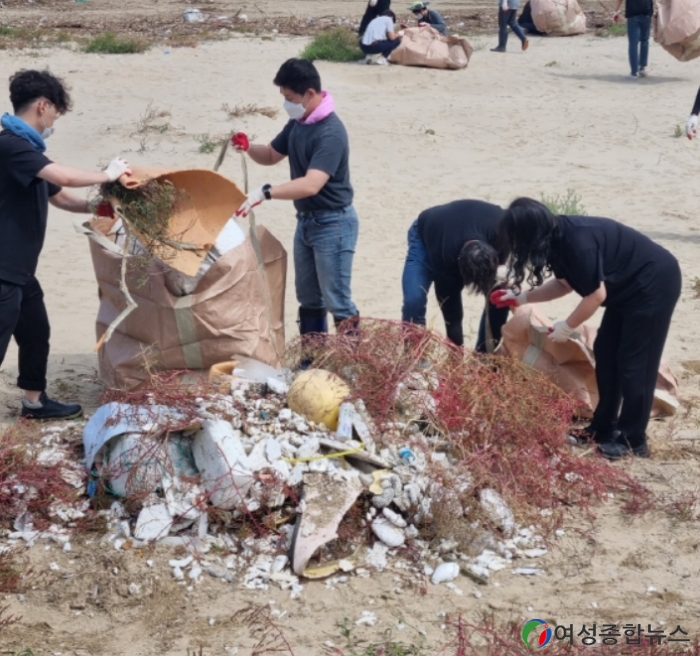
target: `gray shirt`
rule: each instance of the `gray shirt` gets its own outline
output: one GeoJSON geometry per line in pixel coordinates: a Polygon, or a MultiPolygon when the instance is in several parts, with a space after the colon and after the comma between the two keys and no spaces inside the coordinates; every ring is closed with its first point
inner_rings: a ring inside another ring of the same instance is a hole
{"type": "Polygon", "coordinates": [[[271,143],[272,148],[280,154],[288,156],[292,180],[304,177],[310,169],[322,170],[331,177],[317,195],[294,201],[297,212],[308,212],[322,210],[339,210],[351,205],[353,200],[353,189],[350,182],[349,167],[349,146],[347,132],[342,122],[334,112],[327,117],[316,123],[306,125],[294,120],[290,120],[280,134],[275,137],[271,143]]]}

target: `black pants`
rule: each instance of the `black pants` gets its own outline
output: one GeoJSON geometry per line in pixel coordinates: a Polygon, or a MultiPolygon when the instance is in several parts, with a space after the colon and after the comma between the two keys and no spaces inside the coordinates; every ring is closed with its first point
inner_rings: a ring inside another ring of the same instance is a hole
{"type": "Polygon", "coordinates": [[[644,442],[653,402],[658,371],[673,312],[681,290],[681,275],[677,263],[673,260],[674,266],[669,266],[658,276],[665,286],[654,294],[641,295],[632,308],[628,302],[626,309],[606,308],[594,346],[596,362],[596,377],[599,393],[599,402],[594,414],[590,429],[603,434],[618,429],[633,448],[644,442]]]}
{"type": "MultiPolygon", "coordinates": [[[[493,339],[494,347],[499,344],[502,336],[502,328],[509,319],[510,311],[509,307],[503,308],[498,308],[493,304],[489,302],[488,311],[488,317],[493,339]]],[[[487,353],[486,319],[485,312],[481,316],[477,340],[476,351],[478,352],[487,353]]]]}
{"type": "Polygon", "coordinates": [[[366,45],[360,42],[360,49],[367,55],[381,54],[386,58],[388,58],[392,51],[400,45],[401,39],[400,38],[393,40],[385,40],[376,42],[370,45],[366,45]]]}
{"type": "Polygon", "coordinates": [[[33,277],[26,285],[17,285],[0,280],[0,366],[4,360],[10,340],[13,336],[19,348],[19,376],[17,382],[18,388],[31,391],[44,391],[46,387],[46,378],[49,350],[50,328],[44,301],[43,291],[37,279],[33,277]]]}

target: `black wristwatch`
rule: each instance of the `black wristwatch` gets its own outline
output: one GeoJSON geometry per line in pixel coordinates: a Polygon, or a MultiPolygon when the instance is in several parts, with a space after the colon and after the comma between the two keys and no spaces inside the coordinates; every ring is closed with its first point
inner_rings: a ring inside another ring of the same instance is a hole
{"type": "Polygon", "coordinates": [[[272,199],[271,195],[271,191],[272,185],[270,184],[265,184],[262,188],[262,189],[265,199],[270,200],[272,199]]]}

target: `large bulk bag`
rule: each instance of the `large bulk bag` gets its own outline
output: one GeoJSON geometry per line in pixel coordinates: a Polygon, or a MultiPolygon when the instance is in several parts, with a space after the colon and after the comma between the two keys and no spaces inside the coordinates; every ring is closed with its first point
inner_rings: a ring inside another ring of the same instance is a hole
{"type": "Polygon", "coordinates": [[[531,0],[532,19],[538,30],[553,36],[571,36],[586,33],[586,17],[576,0],[531,0]]]}
{"type": "Polygon", "coordinates": [[[654,40],[680,61],[688,61],[700,56],[700,2],[696,0],[657,0],[658,10],[654,20],[654,40]]]}

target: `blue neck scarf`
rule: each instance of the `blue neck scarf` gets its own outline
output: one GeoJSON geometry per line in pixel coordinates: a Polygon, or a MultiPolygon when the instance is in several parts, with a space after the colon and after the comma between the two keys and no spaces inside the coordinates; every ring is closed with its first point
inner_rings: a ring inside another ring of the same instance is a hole
{"type": "Polygon", "coordinates": [[[29,141],[35,148],[38,152],[42,153],[46,151],[46,145],[44,140],[40,134],[32,127],[22,119],[16,116],[5,113],[0,120],[0,124],[5,129],[29,141]]]}

